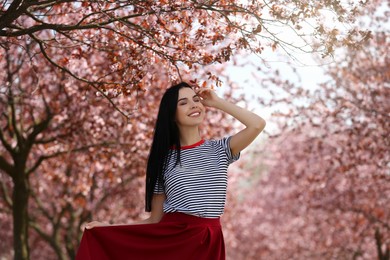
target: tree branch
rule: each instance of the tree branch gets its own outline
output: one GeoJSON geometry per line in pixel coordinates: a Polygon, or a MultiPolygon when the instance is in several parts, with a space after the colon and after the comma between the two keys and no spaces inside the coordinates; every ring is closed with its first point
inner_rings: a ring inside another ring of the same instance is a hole
{"type": "Polygon", "coordinates": [[[7,27],[15,20],[21,15],[23,14],[23,13],[26,9],[26,7],[23,2],[25,2],[22,0],[14,0],[12,2],[7,10],[2,16],[1,14],[0,21],[0,30],[2,31],[3,28],[7,27]]]}
{"type": "Polygon", "coordinates": [[[45,233],[40,227],[38,224],[36,224],[38,223],[31,218],[29,220],[29,226],[33,228],[44,240],[50,244],[53,244],[52,237],[45,233]]]}
{"type": "Polygon", "coordinates": [[[41,164],[44,160],[50,159],[53,158],[66,154],[77,152],[81,152],[93,147],[101,147],[114,145],[120,145],[120,144],[112,142],[104,142],[102,143],[89,145],[73,149],[70,150],[57,152],[50,155],[48,155],[40,156],[38,160],[36,162],[31,168],[26,171],[26,174],[29,175],[35,171],[41,164]]]}
{"type": "Polygon", "coordinates": [[[53,216],[49,214],[47,210],[45,210],[45,209],[42,202],[39,198],[35,192],[31,191],[31,197],[33,198],[37,205],[39,210],[43,215],[44,216],[49,220],[53,219],[53,216]]]}
{"type": "Polygon", "coordinates": [[[2,180],[1,182],[1,190],[3,199],[6,203],[10,210],[11,208],[12,210],[12,207],[13,203],[11,198],[8,193],[8,190],[4,182],[2,180]]]}
{"type": "Polygon", "coordinates": [[[113,102],[102,90],[95,85],[95,83],[85,79],[79,77],[66,68],[58,64],[51,59],[46,52],[44,47],[42,41],[36,37],[32,34],[30,34],[30,37],[34,39],[38,44],[40,48],[41,52],[48,61],[55,67],[65,72],[74,78],[80,81],[88,84],[91,86],[102,95],[105,99],[109,101],[109,102],[114,108],[116,110],[126,118],[132,114],[127,115],[119,108],[113,102]]]}
{"type": "Polygon", "coordinates": [[[0,140],[2,144],[11,155],[13,155],[15,152],[9,143],[5,140],[5,135],[4,137],[3,131],[4,130],[0,129],[0,140]]]}
{"type": "Polygon", "coordinates": [[[109,24],[122,20],[125,20],[142,16],[150,15],[157,13],[154,11],[149,11],[151,12],[133,14],[125,16],[115,17],[107,20],[103,22],[84,24],[83,25],[79,23],[71,25],[57,24],[52,24],[46,23],[42,21],[40,25],[36,25],[28,28],[24,28],[14,25],[13,26],[14,29],[17,29],[17,31],[10,31],[0,30],[0,37],[14,37],[33,34],[33,33],[45,30],[65,31],[82,30],[97,29],[109,24]]]}
{"type": "MultiPolygon", "coordinates": [[[[11,120],[10,124],[12,127],[13,132],[16,136],[17,142],[19,147],[23,147],[24,139],[22,133],[20,133],[19,129],[17,126],[17,122],[15,106],[15,101],[11,85],[8,88],[7,103],[10,108],[10,117],[7,117],[11,120]]],[[[12,82],[12,74],[10,66],[10,62],[12,58],[10,56],[8,52],[6,52],[7,66],[7,78],[8,82],[12,82]]]]}
{"type": "Polygon", "coordinates": [[[11,177],[13,177],[14,173],[14,168],[11,164],[7,162],[3,156],[0,156],[0,169],[4,171],[6,173],[11,177]]]}

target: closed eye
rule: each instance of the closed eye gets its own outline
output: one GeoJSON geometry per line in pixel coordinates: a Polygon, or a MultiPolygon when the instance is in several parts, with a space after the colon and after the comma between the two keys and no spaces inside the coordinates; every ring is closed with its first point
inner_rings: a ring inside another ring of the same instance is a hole
{"type": "MultiPolygon", "coordinates": [[[[188,103],[188,99],[187,98],[183,98],[178,100],[178,105],[186,105],[188,103]]],[[[192,98],[194,102],[198,102],[197,103],[201,101],[201,99],[198,95],[194,95],[193,98],[192,98]]]]}

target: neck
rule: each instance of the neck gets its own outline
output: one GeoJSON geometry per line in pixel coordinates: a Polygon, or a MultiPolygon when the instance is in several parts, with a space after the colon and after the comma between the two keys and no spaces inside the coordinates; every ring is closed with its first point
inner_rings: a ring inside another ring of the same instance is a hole
{"type": "Polygon", "coordinates": [[[196,143],[200,141],[201,139],[198,127],[182,127],[179,129],[180,133],[180,142],[181,146],[188,146],[196,143]]]}

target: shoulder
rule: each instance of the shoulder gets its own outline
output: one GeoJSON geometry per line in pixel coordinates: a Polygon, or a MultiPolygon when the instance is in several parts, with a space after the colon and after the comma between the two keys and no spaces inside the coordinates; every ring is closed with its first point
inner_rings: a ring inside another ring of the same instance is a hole
{"type": "Polygon", "coordinates": [[[206,149],[211,149],[220,151],[224,151],[228,149],[230,149],[230,140],[231,136],[227,136],[229,137],[225,137],[218,139],[210,139],[205,141],[205,145],[206,149]]]}
{"type": "Polygon", "coordinates": [[[231,136],[227,136],[229,137],[225,137],[218,139],[210,139],[205,141],[206,145],[208,143],[209,145],[214,146],[221,146],[223,147],[228,146],[231,138],[231,136]]]}
{"type": "Polygon", "coordinates": [[[215,152],[219,152],[217,153],[224,155],[222,156],[228,159],[229,164],[239,159],[240,155],[240,153],[235,154],[232,154],[230,143],[232,136],[229,136],[214,140],[209,140],[210,146],[212,146],[214,151],[215,152]]]}

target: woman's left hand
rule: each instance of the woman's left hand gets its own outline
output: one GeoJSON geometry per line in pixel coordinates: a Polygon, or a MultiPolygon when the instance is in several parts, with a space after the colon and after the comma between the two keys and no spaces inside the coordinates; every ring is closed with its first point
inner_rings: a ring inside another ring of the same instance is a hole
{"type": "Polygon", "coordinates": [[[197,95],[201,97],[201,101],[203,105],[210,107],[215,107],[220,100],[220,99],[215,92],[211,89],[204,88],[197,91],[197,95]]]}

